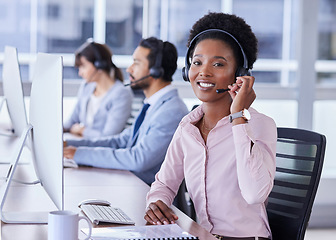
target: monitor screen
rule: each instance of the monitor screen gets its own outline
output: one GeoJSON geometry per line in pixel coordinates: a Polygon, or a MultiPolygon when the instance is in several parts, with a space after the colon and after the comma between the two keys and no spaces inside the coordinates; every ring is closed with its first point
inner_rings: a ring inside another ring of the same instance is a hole
{"type": "Polygon", "coordinates": [[[7,193],[13,178],[14,173],[20,159],[21,152],[28,138],[31,143],[32,160],[38,181],[54,204],[58,210],[64,210],[63,153],[63,65],[61,56],[49,54],[38,53],[32,83],[30,99],[29,122],[19,140],[16,160],[10,166],[5,187],[1,189],[0,194],[1,199],[0,212],[2,221],[8,223],[48,223],[48,212],[32,212],[27,209],[27,212],[9,212],[4,211],[7,193]]]}
{"type": "Polygon", "coordinates": [[[27,119],[22,86],[21,77],[19,67],[17,51],[16,47],[6,46],[5,48],[2,78],[3,78],[3,87],[4,97],[6,101],[9,115],[14,133],[17,136],[21,136],[23,130],[27,125],[27,119]]]}
{"type": "Polygon", "coordinates": [[[45,190],[56,205],[58,209],[63,209],[63,81],[62,70],[63,66],[61,57],[56,55],[38,53],[32,84],[30,100],[29,121],[33,128],[31,133],[33,161],[37,176],[45,190]]]}

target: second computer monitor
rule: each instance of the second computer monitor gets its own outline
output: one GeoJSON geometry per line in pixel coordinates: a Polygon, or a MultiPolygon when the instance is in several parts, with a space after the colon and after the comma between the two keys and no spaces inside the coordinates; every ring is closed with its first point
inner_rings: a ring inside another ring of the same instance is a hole
{"type": "Polygon", "coordinates": [[[62,57],[49,54],[39,53],[37,59],[32,84],[30,101],[29,122],[33,126],[32,135],[32,145],[33,161],[37,176],[45,190],[58,208],[63,210],[63,83],[62,68],[63,70],[62,57]]]}
{"type": "Polygon", "coordinates": [[[4,98],[7,104],[7,107],[13,130],[13,131],[16,136],[20,136],[23,130],[27,125],[27,119],[23,91],[19,66],[18,61],[18,57],[17,50],[15,47],[7,46],[5,48],[3,68],[3,72],[2,76],[3,80],[3,86],[4,98]]]}
{"type": "Polygon", "coordinates": [[[37,212],[33,211],[21,212],[6,211],[6,198],[15,172],[19,162],[22,150],[27,140],[31,140],[31,144],[32,160],[38,181],[34,183],[40,183],[58,210],[64,210],[63,154],[63,68],[62,57],[54,55],[38,53],[32,84],[30,100],[29,123],[25,128],[19,140],[15,154],[15,158],[9,168],[6,181],[0,192],[1,201],[0,205],[1,221],[8,223],[47,223],[48,217],[48,211],[44,212],[37,212]]]}

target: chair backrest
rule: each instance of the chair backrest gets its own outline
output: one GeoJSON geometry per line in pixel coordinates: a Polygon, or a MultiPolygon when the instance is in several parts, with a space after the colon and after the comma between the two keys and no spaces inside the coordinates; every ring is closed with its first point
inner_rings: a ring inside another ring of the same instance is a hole
{"type": "Polygon", "coordinates": [[[310,216],[312,207],[316,194],[320,179],[324,158],[326,142],[325,136],[317,133],[301,129],[285,128],[278,128],[278,135],[276,157],[276,172],[273,189],[268,199],[267,210],[270,226],[274,240],[303,240],[310,216]]]}
{"type": "MultiPolygon", "coordinates": [[[[183,179],[183,180],[178,191],[173,203],[179,209],[188,216],[195,221],[197,221],[196,211],[195,210],[193,202],[191,199],[186,187],[185,179],[183,179]]],[[[191,111],[198,107],[200,105],[193,105],[191,111]]]]}
{"type": "Polygon", "coordinates": [[[197,219],[196,212],[194,206],[194,205],[190,197],[186,187],[185,179],[183,179],[177,194],[174,200],[173,204],[193,220],[196,221],[197,219]]]}

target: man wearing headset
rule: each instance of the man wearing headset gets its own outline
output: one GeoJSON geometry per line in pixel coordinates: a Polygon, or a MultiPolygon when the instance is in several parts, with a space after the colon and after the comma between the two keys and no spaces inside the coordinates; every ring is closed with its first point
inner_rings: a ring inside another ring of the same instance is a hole
{"type": "Polygon", "coordinates": [[[169,42],[163,42],[157,38],[151,37],[152,38],[143,39],[133,53],[133,64],[126,70],[130,75],[130,84],[133,89],[142,89],[145,95],[144,106],[149,106],[145,112],[142,110],[132,127],[127,128],[119,134],[105,138],[89,140],[69,140],[65,142],[64,155],[65,158],[73,159],[77,164],[103,168],[129,170],[133,172],[145,182],[150,185],[154,180],[154,176],[159,169],[164,159],[166,151],[174,133],[182,117],[188,113],[188,109],[171,84],[173,75],[177,68],[177,51],[174,45],[169,42]],[[139,118],[144,118],[141,124],[139,118]]]}

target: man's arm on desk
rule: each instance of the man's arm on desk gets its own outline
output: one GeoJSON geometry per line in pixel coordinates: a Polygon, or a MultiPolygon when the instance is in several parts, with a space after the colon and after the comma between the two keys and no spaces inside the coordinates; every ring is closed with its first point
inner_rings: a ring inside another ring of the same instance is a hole
{"type": "Polygon", "coordinates": [[[130,128],[126,129],[121,133],[117,135],[110,137],[99,138],[91,140],[87,139],[69,139],[63,142],[63,154],[65,158],[73,159],[78,147],[83,147],[85,146],[92,150],[94,146],[95,147],[98,147],[119,148],[125,147],[127,143],[127,139],[129,138],[129,134],[131,133],[130,128]]]}
{"type": "MultiPolygon", "coordinates": [[[[165,121],[156,121],[151,126],[151,130],[147,132],[145,136],[138,140],[133,147],[115,148],[116,137],[113,137],[113,143],[110,144],[108,139],[104,140],[89,141],[91,140],[68,141],[67,145],[78,146],[73,157],[77,164],[103,168],[119,169],[124,170],[128,170],[136,172],[142,172],[156,167],[161,164],[163,160],[172,135],[173,135],[175,130],[171,127],[167,132],[166,122],[171,120],[167,117],[165,121]]],[[[121,133],[126,136],[125,131],[131,131],[131,129],[126,129],[121,133]]],[[[66,152],[68,148],[64,148],[64,152],[66,152]]]]}
{"type": "Polygon", "coordinates": [[[124,131],[119,134],[107,137],[96,138],[92,139],[80,139],[78,140],[70,139],[65,142],[66,146],[71,146],[78,147],[82,146],[93,147],[100,147],[119,148],[124,148],[126,147],[131,134],[132,129],[127,127],[124,131]]]}
{"type": "Polygon", "coordinates": [[[101,147],[100,146],[94,147],[88,146],[90,147],[82,146],[77,148],[73,158],[78,164],[91,166],[95,167],[128,170],[136,172],[142,172],[153,168],[161,164],[164,158],[166,150],[169,144],[171,137],[167,136],[173,133],[166,133],[163,131],[149,131],[146,136],[139,140],[137,142],[134,146],[125,148],[101,147]]]}

